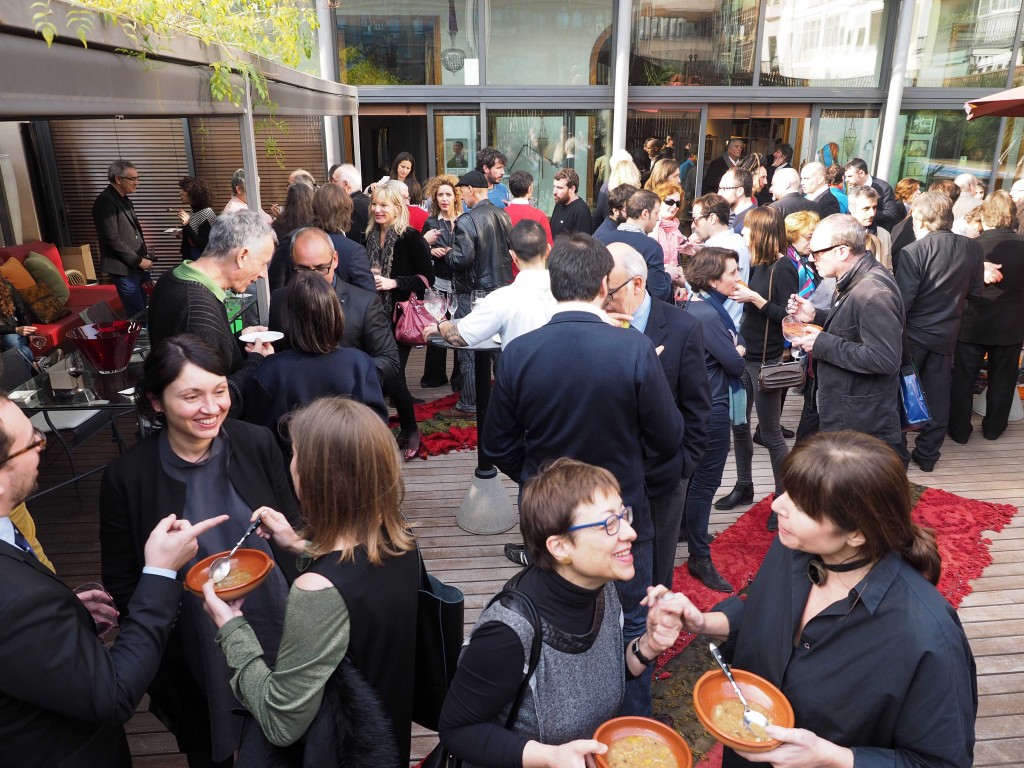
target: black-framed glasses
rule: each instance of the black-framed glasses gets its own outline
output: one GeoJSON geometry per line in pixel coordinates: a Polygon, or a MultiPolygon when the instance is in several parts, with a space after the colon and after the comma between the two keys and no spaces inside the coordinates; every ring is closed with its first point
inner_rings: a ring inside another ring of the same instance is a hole
{"type": "Polygon", "coordinates": [[[292,270],[297,273],[306,272],[314,272],[320,275],[325,276],[329,273],[333,266],[333,260],[330,262],[312,267],[295,264],[292,265],[292,270]]]}
{"type": "Polygon", "coordinates": [[[633,523],[633,510],[631,506],[623,506],[618,514],[610,516],[605,521],[576,525],[568,528],[566,532],[571,532],[593,527],[603,527],[609,536],[616,536],[623,521],[629,524],[633,523]]]}
{"type": "Polygon", "coordinates": [[[692,221],[695,221],[710,218],[708,217],[712,214],[703,214],[699,215],[692,215],[691,218],[692,221]]]}
{"type": "Polygon", "coordinates": [[[666,199],[662,202],[667,205],[671,207],[676,207],[680,205],[680,200],[672,199],[666,199]]]}
{"type": "Polygon", "coordinates": [[[607,295],[606,300],[611,298],[619,291],[623,288],[631,283],[634,278],[631,277],[621,284],[615,288],[610,290],[607,295]]]}
{"type": "Polygon", "coordinates": [[[718,189],[719,192],[724,191],[728,191],[733,190],[742,189],[742,186],[719,186],[718,189]]]}
{"type": "Polygon", "coordinates": [[[809,256],[813,258],[818,258],[816,257],[834,249],[841,246],[843,244],[834,244],[827,247],[815,250],[809,250],[809,256]]]}
{"type": "Polygon", "coordinates": [[[19,456],[39,448],[45,449],[47,439],[44,433],[36,427],[33,431],[34,437],[30,444],[26,447],[9,454],[7,457],[0,461],[0,466],[19,456]]]}
{"type": "Polygon", "coordinates": [[[120,178],[131,181],[139,181],[140,177],[141,176],[135,175],[137,176],[133,176],[122,175],[120,178]]]}

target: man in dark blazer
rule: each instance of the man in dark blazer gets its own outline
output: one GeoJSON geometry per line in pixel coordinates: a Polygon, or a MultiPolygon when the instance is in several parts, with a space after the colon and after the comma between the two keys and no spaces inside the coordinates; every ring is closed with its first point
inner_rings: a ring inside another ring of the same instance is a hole
{"type": "Polygon", "coordinates": [[[40,449],[46,444],[19,408],[4,397],[0,400],[0,502],[0,621],[5,629],[0,635],[0,764],[7,766],[51,766],[63,768],[127,767],[132,764],[122,724],[130,719],[155,672],[177,615],[182,586],[174,576],[197,552],[196,537],[226,519],[226,515],[192,526],[171,516],[159,521],[146,544],[144,569],[128,615],[123,618],[115,647],[108,651],[97,636],[95,622],[83,601],[39,561],[8,515],[35,488],[40,449]]]}
{"type": "Polygon", "coordinates": [[[99,243],[101,269],[111,276],[128,317],[132,317],[144,311],[147,301],[141,284],[150,279],[148,271],[152,266],[140,224],[128,195],[136,191],[139,183],[139,172],[131,162],[119,159],[108,167],[108,186],[97,196],[92,208],[92,215],[99,243]]]}
{"type": "MultiPolygon", "coordinates": [[[[339,258],[331,238],[324,231],[314,227],[308,227],[297,231],[291,239],[290,270],[300,269],[317,271],[333,286],[344,311],[345,323],[342,346],[361,350],[373,358],[378,375],[382,382],[389,376],[398,373],[400,367],[397,343],[382,304],[377,294],[352,285],[343,279],[339,269],[339,258]]],[[[269,328],[280,331],[283,327],[282,314],[284,310],[284,286],[272,292],[269,320],[269,328]]],[[[277,345],[284,349],[284,340],[277,345]]]]}
{"type": "Polygon", "coordinates": [[[606,245],[616,242],[625,243],[639,252],[643,257],[648,267],[647,290],[653,297],[662,301],[671,302],[673,293],[671,279],[664,265],[664,253],[659,243],[649,236],[657,224],[657,218],[660,207],[660,197],[650,190],[639,190],[628,198],[625,209],[626,220],[613,230],[605,230],[597,239],[606,245]]]}
{"type": "Polygon", "coordinates": [[[878,210],[875,221],[875,225],[883,228],[890,232],[903,217],[894,195],[893,189],[889,183],[882,179],[868,175],[867,163],[862,158],[854,158],[845,165],[845,176],[847,189],[857,186],[867,185],[875,189],[878,194],[878,210]]]}
{"type": "Polygon", "coordinates": [[[724,154],[708,163],[704,176],[702,188],[704,193],[717,192],[721,179],[725,173],[738,165],[741,157],[743,157],[745,146],[743,139],[731,137],[726,146],[724,154]]]}
{"type": "Polygon", "coordinates": [[[830,215],[840,213],[839,201],[831,192],[826,180],[826,170],[824,164],[817,162],[809,162],[800,171],[801,186],[806,198],[817,205],[819,216],[822,219],[830,215]]]}
{"type": "MultiPolygon", "coordinates": [[[[605,309],[615,317],[626,319],[633,328],[645,334],[660,351],[658,357],[684,425],[682,450],[674,456],[652,455],[645,460],[646,479],[654,526],[654,583],[661,583],[671,590],[676,548],[680,540],[686,494],[690,478],[702,459],[708,440],[707,425],[711,412],[710,384],[707,376],[701,325],[687,313],[665,302],[654,301],[646,291],[646,265],[641,254],[624,243],[612,243],[608,246],[616,264],[609,277],[612,287],[621,286],[606,302],[605,309]]],[[[732,588],[717,572],[709,557],[689,557],[688,569],[709,588],[732,592],[732,588]]]]}
{"type": "MultiPolygon", "coordinates": [[[[653,528],[645,486],[644,450],[671,457],[681,452],[683,423],[650,338],[614,327],[601,309],[607,299],[613,260],[606,247],[589,235],[579,233],[557,239],[548,259],[552,295],[560,304],[549,324],[513,340],[503,352],[483,430],[483,448],[497,467],[521,484],[530,479],[547,459],[567,456],[608,469],[618,480],[624,505],[632,507],[637,538],[632,545],[634,579],[617,583],[625,617],[624,636],[629,641],[645,632],[646,609],[639,605],[652,581],[652,550],[653,528]]],[[[651,715],[650,676],[646,675],[627,684],[622,714],[651,715]]]]}
{"type": "Polygon", "coordinates": [[[791,167],[778,168],[772,178],[771,191],[775,201],[768,206],[780,211],[784,217],[799,211],[811,211],[820,215],[819,205],[803,196],[799,171],[791,167]]]}
{"type": "Polygon", "coordinates": [[[916,241],[902,249],[896,279],[905,307],[907,339],[929,407],[930,420],[919,433],[911,457],[924,472],[931,472],[939,457],[949,420],[952,359],[966,300],[982,298],[984,263],[981,246],[976,241],[950,231],[953,221],[952,202],[946,195],[936,192],[925,192],[915,200],[912,215],[916,241]]]}
{"type": "Polygon", "coordinates": [[[329,181],[339,186],[350,195],[353,205],[352,223],[347,233],[348,237],[360,245],[365,246],[365,234],[369,221],[369,215],[370,197],[362,191],[362,175],[356,166],[347,163],[330,167],[329,181]]]}

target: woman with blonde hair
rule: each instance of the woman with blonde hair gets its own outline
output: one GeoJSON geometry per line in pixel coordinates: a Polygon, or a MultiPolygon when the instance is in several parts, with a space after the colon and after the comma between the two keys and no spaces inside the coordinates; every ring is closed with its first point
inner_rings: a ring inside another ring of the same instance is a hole
{"type": "Polygon", "coordinates": [[[289,593],[280,650],[273,670],[263,659],[263,650],[242,610],[242,600],[226,603],[217,596],[210,581],[204,585],[205,609],[218,628],[217,641],[234,673],[230,682],[237,697],[247,708],[267,740],[250,731],[238,758],[238,765],[285,764],[282,749],[302,740],[305,764],[403,766],[409,764],[412,700],[408,689],[414,673],[419,556],[415,541],[402,512],[404,484],[393,438],[383,421],[366,406],[341,397],[322,398],[294,413],[287,427],[295,450],[290,472],[300,503],[304,529],[297,533],[284,515],[268,506],[257,509],[251,519],[262,521],[258,534],[306,563],[289,593]]]}
{"type": "MultiPolygon", "coordinates": [[[[451,293],[453,273],[446,259],[454,244],[454,222],[463,212],[461,189],[457,185],[458,181],[454,176],[443,174],[430,178],[425,186],[425,195],[430,204],[431,216],[427,218],[422,233],[430,249],[435,275],[434,288],[442,292],[451,293]]],[[[424,371],[420,385],[425,388],[440,387],[447,383],[446,366],[447,349],[429,343],[426,349],[424,371]]]]}
{"type": "MultiPolygon", "coordinates": [[[[423,236],[409,225],[409,215],[399,183],[389,181],[374,188],[371,199],[370,212],[371,218],[366,233],[366,247],[378,292],[394,328],[396,320],[394,309],[399,302],[407,301],[413,293],[422,299],[425,288],[433,286],[434,272],[429,246],[423,236]]],[[[400,362],[400,372],[387,378],[384,383],[394,402],[400,422],[399,445],[405,450],[404,459],[409,462],[419,454],[420,436],[415,416],[413,399],[406,382],[405,370],[411,347],[401,342],[398,346],[400,362]]]]}

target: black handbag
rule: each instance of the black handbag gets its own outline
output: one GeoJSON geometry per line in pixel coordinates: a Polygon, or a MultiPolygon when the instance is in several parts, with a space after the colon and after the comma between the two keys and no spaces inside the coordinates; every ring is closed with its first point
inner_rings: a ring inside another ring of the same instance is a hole
{"type": "MultiPolygon", "coordinates": [[[[774,391],[803,385],[805,380],[805,372],[802,362],[797,360],[774,363],[762,363],[758,374],[757,385],[759,391],[764,392],[774,391]]],[[[775,264],[770,269],[769,287],[767,299],[770,303],[774,276],[775,264]]],[[[767,349],[768,325],[770,321],[766,318],[763,350],[762,355],[767,349]]]]}
{"type": "MultiPolygon", "coordinates": [[[[504,726],[505,730],[512,730],[518,716],[527,688],[539,661],[542,644],[542,630],[540,618],[536,608],[529,596],[522,592],[513,588],[506,588],[495,595],[488,603],[487,608],[499,599],[508,598],[515,606],[514,610],[530,620],[533,630],[533,635],[527,672],[523,677],[504,726]]],[[[453,755],[440,744],[422,762],[421,768],[462,768],[463,760],[453,755]]]]}
{"type": "Polygon", "coordinates": [[[455,674],[464,636],[464,593],[456,587],[445,583],[427,573],[420,553],[420,578],[416,630],[416,654],[413,693],[413,721],[427,728],[437,731],[440,713],[449,686],[455,674]]]}

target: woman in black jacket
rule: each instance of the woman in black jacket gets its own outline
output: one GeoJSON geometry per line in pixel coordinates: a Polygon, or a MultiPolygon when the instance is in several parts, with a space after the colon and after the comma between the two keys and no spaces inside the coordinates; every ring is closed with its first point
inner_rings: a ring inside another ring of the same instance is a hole
{"type": "MultiPolygon", "coordinates": [[[[142,572],[145,541],[158,520],[173,513],[194,523],[227,512],[229,519],[200,538],[197,560],[230,549],[246,531],[253,510],[268,505],[296,519],[297,505],[288,480],[286,466],[271,430],[226,418],[230,405],[226,361],[211,347],[196,336],[180,335],[160,341],[149,354],[136,396],[142,411],[165,425],[109,464],[103,476],[100,501],[101,577],[122,615],[126,613],[142,572]]],[[[230,688],[230,671],[214,641],[215,630],[203,613],[200,601],[185,599],[157,674],[148,689],[154,712],[174,734],[191,767],[232,766],[232,755],[239,747],[243,720],[231,711],[239,707],[230,688]]],[[[273,657],[280,639],[289,579],[296,574],[293,558],[254,536],[246,540],[245,547],[261,549],[278,561],[268,580],[246,599],[257,618],[255,630],[273,657]]]]}
{"type": "MultiPolygon", "coordinates": [[[[435,272],[434,288],[453,297],[452,272],[446,258],[454,244],[454,228],[456,219],[463,213],[460,189],[454,176],[440,175],[428,180],[425,191],[433,213],[427,220],[423,228],[423,235],[429,246],[435,272]]],[[[448,382],[446,371],[447,349],[434,345],[427,345],[424,369],[421,385],[426,388],[442,386],[448,382]]],[[[453,370],[453,379],[457,376],[453,370]]]]}
{"type": "Polygon", "coordinates": [[[216,214],[212,208],[213,198],[212,190],[206,182],[194,177],[186,176],[178,183],[182,205],[190,206],[190,212],[182,209],[177,213],[182,225],[180,250],[182,259],[194,260],[202,254],[207,245],[212,225],[216,218],[216,214]]]}
{"type": "MultiPolygon", "coordinates": [[[[784,349],[781,321],[787,314],[786,305],[790,296],[799,291],[797,269],[785,253],[787,245],[784,218],[781,212],[771,207],[759,207],[748,212],[742,231],[751,253],[751,270],[748,286],[738,285],[730,298],[745,305],[740,332],[747,343],[746,366],[744,382],[748,395],[747,424],[733,426],[737,468],[737,484],[748,483],[752,487],[751,467],[753,448],[749,419],[752,404],[756,409],[761,438],[771,457],[776,496],[782,495],[781,465],[789,450],[782,433],[780,422],[784,390],[761,392],[756,385],[762,364],[780,362],[784,349]]],[[[777,525],[773,512],[768,521],[769,530],[774,530],[777,525]]]]}
{"type": "MultiPolygon", "coordinates": [[[[414,292],[422,300],[425,288],[434,284],[434,273],[429,246],[421,234],[409,225],[409,215],[400,186],[396,183],[387,182],[374,188],[370,207],[371,221],[366,232],[366,247],[377,289],[394,328],[396,320],[395,307],[400,302],[407,301],[414,292]]],[[[406,382],[405,369],[411,349],[408,345],[399,343],[398,347],[401,366],[400,374],[387,378],[384,383],[394,401],[400,422],[399,445],[404,451],[404,459],[409,462],[419,454],[420,436],[415,416],[413,399],[406,382]]]]}

